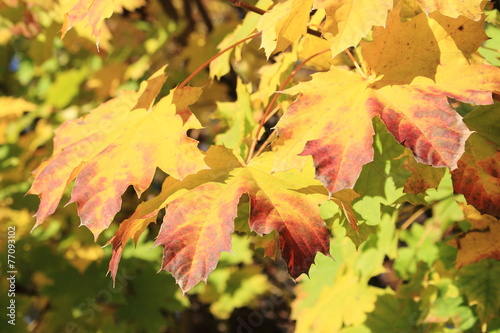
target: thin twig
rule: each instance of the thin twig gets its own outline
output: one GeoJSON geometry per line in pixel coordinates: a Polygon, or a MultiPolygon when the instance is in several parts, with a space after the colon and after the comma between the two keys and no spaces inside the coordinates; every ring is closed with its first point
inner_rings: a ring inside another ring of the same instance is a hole
{"type": "Polygon", "coordinates": [[[245,2],[246,1],[238,0],[227,0],[233,4],[233,6],[241,8],[246,10],[251,11],[260,15],[266,14],[265,13],[266,11],[245,2]]]}
{"type": "Polygon", "coordinates": [[[429,207],[422,207],[412,214],[404,223],[401,227],[401,230],[405,230],[419,217],[429,209],[431,208],[429,207]]]}
{"type": "Polygon", "coordinates": [[[309,61],[315,57],[324,53],[330,50],[329,48],[316,53],[305,60],[297,66],[287,78],[280,86],[278,92],[275,93],[272,99],[262,117],[258,127],[253,141],[252,142],[247,159],[247,164],[253,157],[256,146],[260,132],[265,123],[278,111],[278,108],[272,110],[275,103],[279,96],[279,94],[286,86],[299,70],[309,61]]]}
{"type": "Polygon", "coordinates": [[[264,150],[271,142],[275,137],[276,136],[277,128],[275,128],[271,134],[268,137],[265,141],[260,147],[254,155],[257,156],[259,156],[264,150]]]}
{"type": "Polygon", "coordinates": [[[202,70],[208,66],[214,60],[224,53],[230,50],[240,44],[246,41],[254,38],[261,35],[262,33],[263,32],[259,32],[251,35],[235,43],[213,56],[200,66],[187,77],[178,87],[179,90],[181,88],[188,84],[191,79],[195,76],[202,70]]]}

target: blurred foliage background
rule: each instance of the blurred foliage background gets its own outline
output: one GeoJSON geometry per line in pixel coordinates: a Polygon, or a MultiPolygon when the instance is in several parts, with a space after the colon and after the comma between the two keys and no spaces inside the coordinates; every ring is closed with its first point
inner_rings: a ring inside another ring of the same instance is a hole
{"type": "MultiPolygon", "coordinates": [[[[112,249],[106,245],[122,220],[132,213],[139,201],[132,190],[125,193],[122,210],[111,227],[101,235],[96,244],[89,230],[80,227],[75,205],[60,208],[46,223],[32,231],[38,198],[25,195],[31,184],[31,172],[51,154],[54,130],[65,120],[77,118],[126,89],[137,89],[140,81],[168,62],[169,79],[164,88],[164,95],[217,51],[217,46],[243,19],[246,13],[224,1],[181,0],[115,1],[115,14],[105,23],[98,50],[88,28],[77,26],[60,39],[62,20],[75,1],[3,0],[0,5],[0,259],[3,275],[7,270],[7,227],[16,226],[16,326],[9,325],[5,317],[8,282],[2,275],[0,287],[2,316],[0,332],[415,332],[500,332],[500,263],[491,258],[456,269],[457,250],[449,241],[471,228],[471,221],[483,218],[453,192],[450,175],[446,172],[437,189],[428,189],[425,197],[404,197],[404,181],[409,175],[398,158],[405,150],[376,122],[375,161],[365,166],[355,189],[363,191],[363,182],[377,183],[355,206],[360,215],[359,235],[354,233],[339,208],[329,201],[320,208],[332,234],[331,258],[319,254],[308,276],[292,281],[282,260],[270,260],[255,245],[266,240],[251,234],[245,226],[249,203],[241,201],[236,222],[238,232],[233,237],[233,254],[225,253],[207,282],[182,295],[173,278],[166,272],[157,273],[161,260],[161,248],[152,246],[159,226],[153,223],[135,246],[131,243],[125,248],[115,287],[106,273],[112,249]]],[[[200,149],[206,149],[228,125],[211,117],[214,112],[222,116],[238,105],[235,100],[259,85],[267,73],[273,73],[273,61],[267,62],[257,40],[247,43],[232,62],[231,72],[217,81],[211,81],[207,71],[201,73],[190,83],[197,86],[206,85],[205,92],[192,110],[207,129],[191,131],[190,136],[200,141],[200,149]]],[[[490,19],[486,30],[492,38],[483,52],[499,46],[498,20],[490,19]]],[[[158,193],[165,175],[158,173],[151,187],[140,200],[144,200],[158,193]]],[[[257,121],[269,99],[265,96],[251,107],[257,121]]],[[[275,70],[278,79],[289,74],[298,60],[291,57],[288,68],[275,70]]],[[[492,62],[499,60],[495,53],[488,55],[492,62]]],[[[306,78],[311,69],[300,72],[306,78]]]]}

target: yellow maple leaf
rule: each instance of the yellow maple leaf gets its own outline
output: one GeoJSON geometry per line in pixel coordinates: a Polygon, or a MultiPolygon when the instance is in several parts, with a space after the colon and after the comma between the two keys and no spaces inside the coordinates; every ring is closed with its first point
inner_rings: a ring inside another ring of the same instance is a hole
{"type": "Polygon", "coordinates": [[[322,30],[323,36],[329,41],[332,55],[335,56],[349,47],[357,45],[361,39],[365,37],[375,25],[380,26],[385,26],[388,10],[392,9],[393,5],[393,0],[379,0],[375,1],[371,0],[314,0],[314,8],[319,9],[324,9],[326,12],[326,19],[325,24],[322,30]]]}
{"type": "Polygon", "coordinates": [[[424,12],[428,15],[436,11],[440,12],[444,15],[454,18],[458,18],[459,16],[463,16],[471,19],[476,21],[480,19],[482,14],[482,6],[483,0],[457,0],[453,1],[447,0],[416,0],[424,12]]]}
{"type": "MultiPolygon", "coordinates": [[[[234,222],[240,197],[245,193],[249,196],[250,204],[249,225],[251,230],[261,236],[276,232],[279,236],[279,247],[283,257],[287,262],[290,273],[294,278],[307,271],[312,263],[317,252],[328,253],[329,235],[326,226],[319,213],[319,205],[328,199],[327,193],[318,181],[314,179],[314,169],[310,163],[303,171],[295,170],[271,173],[274,156],[270,151],[254,159],[248,164],[232,152],[221,146],[213,146],[208,151],[205,160],[210,169],[204,170],[181,181],[168,177],[159,196],[140,205],[132,216],[122,224],[116,236],[109,242],[113,244],[113,256],[109,267],[112,277],[116,276],[120,256],[125,242],[131,238],[136,239],[139,231],[143,230],[160,209],[166,208],[166,214],[155,244],[164,246],[164,252],[162,269],[171,271],[183,291],[187,291],[199,282],[206,279],[208,275],[215,267],[222,251],[231,252],[231,234],[234,230],[234,222]]],[[[343,202],[341,197],[334,202],[343,204],[345,209],[350,210],[350,202],[343,202]]]]}
{"type": "Polygon", "coordinates": [[[62,34],[61,38],[64,38],[65,34],[78,23],[85,20],[87,26],[92,27],[92,35],[96,40],[97,47],[99,48],[100,34],[104,19],[111,17],[114,7],[113,1],[109,0],[79,0],[72,8],[69,12],[65,14],[63,25],[61,29],[62,34]]]}
{"type": "Polygon", "coordinates": [[[279,3],[265,13],[261,18],[257,24],[257,30],[263,31],[261,47],[264,48],[267,58],[273,53],[282,51],[292,44],[307,32],[307,23],[309,20],[309,12],[311,8],[313,0],[289,0],[285,2],[279,3]]]}
{"type": "Polygon", "coordinates": [[[0,145],[8,141],[7,134],[6,133],[10,123],[14,120],[19,118],[24,112],[30,112],[34,110],[37,106],[21,98],[9,97],[0,97],[0,145]]]}
{"type": "Polygon", "coordinates": [[[61,30],[62,34],[61,38],[63,38],[67,32],[77,24],[83,21],[86,26],[90,26],[92,31],[92,36],[95,38],[98,49],[100,44],[101,32],[105,19],[110,18],[114,12],[122,13],[124,8],[130,11],[132,11],[144,5],[146,0],[135,0],[131,1],[127,0],[78,0],[70,10],[70,11],[64,14],[64,20],[61,30]]]}
{"type": "MultiPolygon", "coordinates": [[[[366,77],[334,67],[329,72],[314,74],[312,80],[298,85],[285,92],[302,95],[289,107],[277,125],[279,138],[272,144],[276,154],[275,171],[300,168],[308,162],[304,155],[313,155],[317,177],[331,193],[353,186],[364,164],[373,159],[372,140],[373,131],[371,121],[374,116],[379,116],[397,140],[412,150],[418,162],[437,166],[457,167],[457,162],[464,151],[465,143],[471,132],[467,129],[460,116],[449,104],[447,98],[451,97],[467,103],[492,104],[492,92],[500,91],[500,72],[498,68],[473,62],[463,54],[473,52],[473,47],[465,42],[465,36],[450,34],[442,25],[455,19],[432,16],[427,18],[423,13],[404,23],[400,23],[398,7],[390,13],[386,28],[376,27],[373,33],[373,42],[361,42],[362,52],[368,73],[366,77]],[[415,52],[423,45],[428,52],[415,52]]],[[[470,29],[471,34],[476,35],[476,30],[470,29]]]]}
{"type": "Polygon", "coordinates": [[[202,89],[188,88],[173,91],[152,107],[151,106],[166,79],[162,69],[141,85],[139,92],[127,92],[103,104],[84,117],[64,122],[56,131],[53,156],[42,164],[35,172],[35,179],[29,193],[39,195],[41,199],[36,226],[44,222],[47,216],[54,212],[67,185],[76,178],[70,202],[76,202],[82,222],[97,236],[108,227],[114,216],[121,208],[121,196],[129,185],[133,185],[138,195],[148,188],[152,180],[156,167],[176,178],[181,179],[206,167],[203,161],[204,155],[197,149],[197,141],[187,137],[186,132],[192,128],[201,128],[200,124],[186,107],[191,104],[199,97],[202,89]]]}

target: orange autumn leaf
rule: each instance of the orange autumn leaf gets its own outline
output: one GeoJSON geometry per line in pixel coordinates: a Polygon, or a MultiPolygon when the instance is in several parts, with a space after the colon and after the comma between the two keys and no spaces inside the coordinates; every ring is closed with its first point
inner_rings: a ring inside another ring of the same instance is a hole
{"type": "Polygon", "coordinates": [[[166,208],[165,217],[155,244],[164,246],[162,269],[170,271],[183,291],[187,291],[202,280],[206,281],[209,274],[216,266],[222,251],[231,252],[231,234],[234,230],[234,222],[240,197],[246,193],[250,199],[250,212],[249,223],[251,230],[262,236],[277,230],[279,237],[279,247],[283,258],[287,261],[290,274],[294,278],[307,271],[312,263],[317,252],[328,253],[329,243],[329,235],[326,226],[319,213],[319,205],[328,199],[327,193],[318,181],[314,180],[314,172],[311,164],[302,172],[295,170],[283,173],[270,173],[274,157],[270,152],[252,160],[248,165],[224,147],[214,146],[207,152],[206,163],[211,168],[187,177],[181,181],[171,178],[167,179],[159,196],[140,205],[134,214],[126,221],[125,232],[119,233],[109,242],[113,244],[113,255],[110,265],[111,275],[115,277],[123,246],[127,240],[135,237],[135,230],[141,229],[161,209],[166,208]]]}
{"type": "Polygon", "coordinates": [[[479,211],[472,206],[463,204],[461,206],[465,216],[466,220],[470,222],[472,226],[468,231],[460,234],[455,238],[450,241],[450,244],[458,249],[457,259],[455,264],[459,268],[465,265],[489,258],[500,260],[500,223],[498,219],[486,214],[482,215],[479,211]]]}
{"type": "Polygon", "coordinates": [[[448,103],[448,96],[467,103],[492,104],[491,92],[500,91],[500,70],[492,66],[471,63],[464,55],[460,47],[464,40],[450,34],[440,25],[452,18],[438,20],[421,14],[406,23],[400,23],[398,7],[390,13],[386,28],[374,27],[373,42],[361,42],[363,57],[369,73],[366,77],[333,66],[329,72],[314,74],[312,80],[289,89],[285,93],[301,95],[287,110],[277,125],[279,138],[275,141],[273,149],[276,153],[275,171],[300,168],[307,162],[305,155],[312,155],[316,169],[317,178],[325,185],[330,193],[353,187],[363,165],[373,160],[372,138],[373,132],[371,119],[378,115],[398,141],[412,150],[417,162],[439,167],[457,168],[457,162],[464,152],[465,142],[471,133],[463,122],[460,116],[448,103]],[[423,44],[426,52],[416,52],[423,44]]]}
{"type": "Polygon", "coordinates": [[[199,97],[201,89],[187,88],[172,92],[153,106],[151,106],[166,79],[161,69],[144,83],[138,92],[128,91],[98,107],[82,118],[67,121],[60,126],[56,132],[53,156],[42,164],[35,172],[35,179],[29,193],[39,195],[41,199],[36,226],[40,224],[55,211],[65,189],[70,182],[76,179],[70,202],[76,202],[81,220],[97,237],[110,223],[121,206],[121,196],[129,185],[133,185],[139,197],[149,186],[157,167],[176,178],[181,179],[206,167],[203,161],[204,155],[198,150],[196,141],[187,137],[187,130],[200,127],[199,122],[191,115],[187,107],[199,97]]]}
{"type": "Polygon", "coordinates": [[[488,214],[500,218],[500,153],[498,145],[479,135],[474,133],[467,141],[464,154],[458,163],[458,169],[452,171],[453,186],[455,191],[464,195],[468,203],[474,205],[481,213],[488,214]]]}

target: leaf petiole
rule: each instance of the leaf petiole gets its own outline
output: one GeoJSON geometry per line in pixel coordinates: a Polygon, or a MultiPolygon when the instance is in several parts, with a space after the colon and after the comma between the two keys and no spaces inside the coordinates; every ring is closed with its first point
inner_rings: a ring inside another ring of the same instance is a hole
{"type": "MultiPolygon", "coordinates": [[[[254,153],[260,132],[265,123],[280,109],[278,108],[272,109],[280,93],[286,86],[299,70],[309,61],[315,57],[320,55],[330,50],[329,48],[328,48],[314,54],[300,63],[280,86],[278,91],[274,95],[265,112],[261,120],[257,129],[256,134],[252,142],[247,159],[247,163],[254,157],[254,153]]],[[[258,151],[256,155],[260,154],[264,148],[261,147],[258,151]]],[[[265,143],[266,145],[269,143],[267,139],[265,143]]]]}

